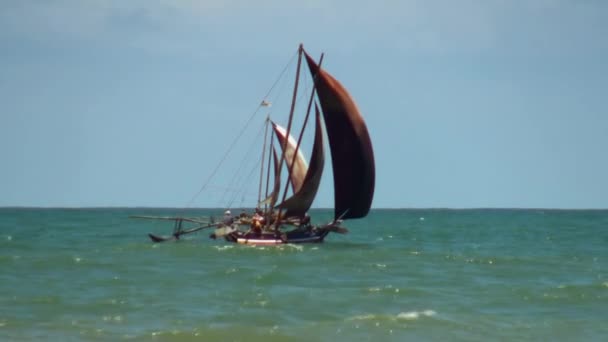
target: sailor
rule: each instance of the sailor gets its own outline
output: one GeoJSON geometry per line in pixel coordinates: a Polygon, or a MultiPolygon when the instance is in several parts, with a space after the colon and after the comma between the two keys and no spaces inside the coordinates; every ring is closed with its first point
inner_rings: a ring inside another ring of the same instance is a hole
{"type": "Polygon", "coordinates": [[[252,217],[252,221],[253,220],[263,221],[264,219],[264,215],[263,211],[259,208],[256,208],[252,217]]]}
{"type": "Polygon", "coordinates": [[[304,215],[301,220],[301,225],[308,226],[310,226],[310,217],[307,213],[305,214],[304,215]]]}
{"type": "Polygon", "coordinates": [[[306,213],[301,219],[300,223],[300,227],[301,227],[306,231],[309,233],[312,233],[312,229],[311,220],[310,216],[306,213]]]}
{"type": "Polygon", "coordinates": [[[261,234],[262,228],[264,225],[265,221],[263,216],[263,212],[258,208],[255,209],[255,214],[253,215],[251,223],[251,227],[254,233],[259,234],[261,234]]]}
{"type": "Polygon", "coordinates": [[[233,224],[234,221],[232,216],[230,210],[226,210],[223,217],[223,223],[225,226],[229,226],[233,224]]]}

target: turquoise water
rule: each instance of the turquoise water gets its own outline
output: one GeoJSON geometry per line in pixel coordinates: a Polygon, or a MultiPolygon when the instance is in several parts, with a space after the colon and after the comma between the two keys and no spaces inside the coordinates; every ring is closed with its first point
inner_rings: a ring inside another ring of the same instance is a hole
{"type": "MultiPolygon", "coordinates": [[[[544,341],[605,340],[608,333],[608,211],[500,210],[375,210],[365,219],[346,222],[350,235],[330,235],[324,244],[271,247],[242,246],[208,239],[206,231],[176,243],[152,244],[145,235],[149,232],[165,234],[171,231],[170,223],[128,219],[128,215],[222,215],[220,210],[104,209],[0,209],[0,341],[54,340],[59,341],[192,341],[390,341],[419,340],[482,341],[493,340],[544,341]]],[[[329,220],[331,212],[320,210],[312,213],[313,220],[329,220]]]]}

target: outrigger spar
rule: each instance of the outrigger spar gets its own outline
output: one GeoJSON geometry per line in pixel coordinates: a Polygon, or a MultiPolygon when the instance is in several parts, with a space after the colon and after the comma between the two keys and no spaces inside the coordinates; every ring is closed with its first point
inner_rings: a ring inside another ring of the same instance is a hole
{"type": "MultiPolygon", "coordinates": [[[[148,234],[154,242],[177,240],[180,236],[209,228],[216,228],[211,238],[223,237],[226,241],[247,244],[272,244],[322,242],[330,232],[343,233],[348,232],[341,224],[343,220],[367,217],[373,200],[375,181],[375,167],[373,150],[367,127],[354,101],[343,85],[321,67],[323,54],[317,64],[300,45],[298,49],[298,61],[292,99],[287,126],[283,127],[269,118],[265,121],[270,125],[279,146],[280,155],[271,136],[269,145],[264,137],[258,197],[255,215],[244,215],[234,218],[225,216],[222,222],[179,217],[160,217],[140,216],[136,218],[166,219],[176,221],[172,236],[164,237],[148,234]],[[319,188],[325,164],[324,135],[328,137],[333,171],[334,203],[334,217],[331,222],[320,225],[313,225],[308,214],[319,188]],[[302,58],[304,57],[313,80],[313,85],[302,126],[296,140],[292,135],[302,58]],[[314,103],[315,132],[309,164],[300,149],[303,135],[314,103]],[[287,179],[283,184],[280,177],[285,164],[287,171],[287,179]],[[183,221],[197,225],[188,229],[182,229],[183,221]],[[264,178],[266,186],[263,198],[262,193],[264,178]],[[267,157],[266,173],[263,168],[267,157]],[[290,187],[292,195],[287,197],[290,187]]],[[[265,98],[260,106],[266,106],[270,104],[265,98]]]]}

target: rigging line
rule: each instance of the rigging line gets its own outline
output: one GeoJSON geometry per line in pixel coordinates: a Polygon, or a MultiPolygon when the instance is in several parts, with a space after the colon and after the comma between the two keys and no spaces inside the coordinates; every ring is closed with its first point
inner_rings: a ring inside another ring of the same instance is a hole
{"type": "Polygon", "coordinates": [[[249,180],[252,179],[254,171],[258,170],[260,162],[259,163],[259,159],[251,168],[249,173],[243,178],[239,181],[238,186],[240,189],[239,191],[235,192],[230,196],[228,201],[226,204],[228,208],[231,208],[233,204],[239,196],[243,196],[248,193],[253,193],[255,198],[255,190],[251,189],[251,187],[247,187],[248,183],[249,180]]]}
{"type": "MultiPolygon", "coordinates": [[[[289,89],[292,87],[287,86],[286,83],[290,77],[291,75],[286,74],[281,78],[280,85],[277,90],[272,96],[272,98],[273,108],[280,107],[276,105],[279,105],[283,103],[281,102],[284,98],[285,89],[289,89]]],[[[272,112],[272,108],[269,113],[272,112]]]]}
{"type": "MultiPolygon", "coordinates": [[[[239,178],[240,171],[244,170],[245,166],[251,159],[253,149],[258,145],[255,143],[261,135],[266,125],[265,122],[260,128],[254,138],[254,143],[250,144],[249,148],[236,169],[228,185],[231,187],[234,185],[236,187],[240,183],[239,178]]],[[[225,192],[222,198],[220,203],[223,202],[228,192],[225,192]]]]}
{"type": "MultiPolygon", "coordinates": [[[[246,171],[252,165],[251,167],[255,168],[259,167],[259,162],[255,158],[256,154],[251,152],[260,145],[257,142],[260,139],[255,139],[257,143],[252,143],[246,156],[238,167],[231,182],[231,185],[240,190],[230,193],[225,193],[220,203],[228,205],[228,208],[232,206],[237,196],[246,192],[253,192],[253,184],[252,180],[255,179],[247,176],[246,171]],[[227,200],[223,199],[227,198],[227,200]]],[[[257,138],[259,138],[260,134],[259,132],[257,138]]]]}
{"type": "MultiPolygon", "coordinates": [[[[192,205],[194,201],[204,190],[215,175],[242,135],[250,123],[256,115],[262,106],[260,103],[255,110],[251,115],[244,125],[240,131],[237,136],[230,145],[222,158],[219,163],[215,168],[202,186],[198,191],[186,204],[186,208],[188,208],[192,205]]],[[[283,69],[269,90],[263,98],[267,98],[273,90],[285,73],[290,65],[292,64],[295,57],[299,55],[299,49],[291,58],[287,64],[283,69]]]]}
{"type": "Polygon", "coordinates": [[[236,170],[231,181],[231,186],[233,183],[236,188],[243,188],[243,182],[251,180],[251,178],[246,178],[244,172],[246,170],[246,166],[250,164],[253,159],[256,167],[257,167],[258,163],[253,157],[257,154],[252,152],[259,146],[258,141],[264,131],[266,124],[264,123],[260,128],[257,133],[257,134],[250,145],[248,150],[236,170]]]}
{"type": "MultiPolygon", "coordinates": [[[[265,122],[265,129],[263,145],[262,154],[262,161],[265,159],[266,147],[268,133],[269,123],[269,118],[267,118],[265,122]]],[[[262,187],[263,179],[264,167],[264,163],[261,163],[260,176],[259,182],[258,197],[258,203],[259,203],[261,199],[262,187]]]]}
{"type": "MultiPolygon", "coordinates": [[[[245,180],[248,180],[252,178],[254,171],[256,171],[257,170],[260,163],[262,163],[261,157],[251,169],[245,180]]],[[[232,205],[236,200],[239,194],[238,194],[239,193],[235,194],[228,204],[228,208],[232,207],[232,205]]],[[[243,195],[246,193],[246,189],[244,187],[240,187],[243,189],[241,193],[240,194],[243,195]]]]}

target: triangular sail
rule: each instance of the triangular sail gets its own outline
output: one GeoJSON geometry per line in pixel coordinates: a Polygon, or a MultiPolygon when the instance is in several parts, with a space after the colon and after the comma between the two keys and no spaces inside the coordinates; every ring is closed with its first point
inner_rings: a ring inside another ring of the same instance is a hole
{"type": "Polygon", "coordinates": [[[355,103],[347,91],[335,78],[319,67],[311,57],[305,53],[306,58],[309,68],[314,80],[318,98],[321,104],[331,152],[334,180],[335,218],[359,218],[367,215],[371,206],[375,184],[375,167],[373,151],[369,134],[363,119],[355,103]]]}
{"type": "Polygon", "coordinates": [[[284,159],[288,168],[292,170],[290,180],[292,187],[294,193],[298,192],[301,188],[305,178],[308,166],[304,156],[299,148],[294,162],[294,155],[297,148],[297,142],[291,135],[287,138],[286,129],[273,122],[272,125],[281,147],[285,146],[284,159]],[[287,144],[284,143],[287,140],[287,144]]]}
{"type": "Polygon", "coordinates": [[[303,182],[301,189],[288,199],[281,203],[278,207],[286,209],[285,217],[297,216],[302,217],[310,208],[318,190],[323,172],[324,166],[323,130],[319,110],[316,106],[316,118],[315,137],[310,164],[303,182]]]}

